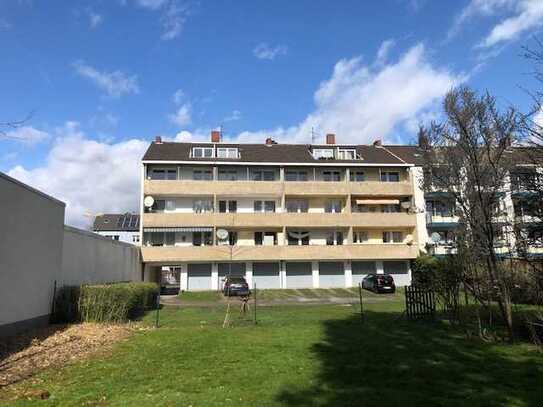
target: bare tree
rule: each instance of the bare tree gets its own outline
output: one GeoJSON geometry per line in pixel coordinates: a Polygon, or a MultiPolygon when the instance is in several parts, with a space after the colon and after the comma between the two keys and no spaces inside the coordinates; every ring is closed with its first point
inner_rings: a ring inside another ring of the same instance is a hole
{"type": "Polygon", "coordinates": [[[513,337],[513,325],[510,276],[505,270],[503,258],[511,255],[512,248],[504,244],[505,237],[513,231],[508,218],[504,216],[503,197],[507,192],[509,174],[514,165],[511,147],[520,141],[521,117],[513,107],[501,112],[496,106],[495,99],[488,93],[480,96],[466,86],[449,91],[445,98],[443,105],[445,120],[440,123],[432,123],[428,128],[422,129],[421,137],[425,140],[425,190],[443,191],[454,200],[460,225],[457,231],[457,257],[462,260],[467,272],[466,282],[475,296],[483,300],[483,294],[480,289],[481,272],[486,283],[495,288],[494,295],[510,336],[513,337]]]}

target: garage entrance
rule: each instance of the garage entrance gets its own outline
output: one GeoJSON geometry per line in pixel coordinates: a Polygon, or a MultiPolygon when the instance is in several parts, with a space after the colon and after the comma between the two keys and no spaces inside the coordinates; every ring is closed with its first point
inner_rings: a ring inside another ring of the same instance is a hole
{"type": "Polygon", "coordinates": [[[203,290],[211,290],[211,270],[212,268],[211,263],[206,263],[202,264],[188,264],[188,285],[187,289],[192,291],[203,290]]]}
{"type": "Polygon", "coordinates": [[[313,284],[311,262],[286,262],[286,288],[312,288],[313,284]]]}
{"type": "Polygon", "coordinates": [[[231,276],[241,277],[245,277],[246,269],[246,263],[218,263],[218,280],[219,278],[218,286],[220,290],[222,290],[224,283],[225,278],[229,275],[229,271],[231,276]]]}
{"type": "Polygon", "coordinates": [[[352,261],[352,276],[353,286],[357,286],[363,279],[367,274],[372,274],[376,273],[376,265],[374,261],[352,261]]]}
{"type": "Polygon", "coordinates": [[[324,288],[345,287],[345,283],[344,266],[343,262],[319,262],[319,287],[324,288]]]}
{"type": "Polygon", "coordinates": [[[280,284],[279,263],[253,263],[253,281],[256,283],[257,289],[276,289],[280,288],[280,284]]]}

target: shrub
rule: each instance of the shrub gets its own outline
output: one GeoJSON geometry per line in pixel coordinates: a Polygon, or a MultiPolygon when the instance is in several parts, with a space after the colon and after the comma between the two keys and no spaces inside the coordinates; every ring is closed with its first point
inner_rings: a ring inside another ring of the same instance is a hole
{"type": "Polygon", "coordinates": [[[98,285],[83,285],[79,287],[63,287],[56,299],[56,319],[62,321],[122,322],[139,317],[144,311],[155,307],[158,293],[158,286],[154,283],[130,282],[132,283],[117,283],[98,285]]]}

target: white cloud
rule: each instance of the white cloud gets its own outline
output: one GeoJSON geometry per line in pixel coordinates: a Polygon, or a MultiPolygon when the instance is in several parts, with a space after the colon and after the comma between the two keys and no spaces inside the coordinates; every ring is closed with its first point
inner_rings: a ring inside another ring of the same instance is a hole
{"type": "Polygon", "coordinates": [[[225,122],[234,121],[240,120],[242,116],[241,112],[238,110],[234,110],[230,115],[224,118],[224,120],[225,122]]]}
{"type": "Polygon", "coordinates": [[[266,43],[260,43],[253,49],[253,53],[256,58],[261,59],[270,60],[274,60],[277,56],[286,55],[288,50],[286,46],[282,45],[271,46],[266,43]]]}
{"type": "Polygon", "coordinates": [[[8,175],[45,192],[67,203],[66,212],[66,223],[80,227],[87,227],[92,221],[83,216],[87,211],[92,213],[138,211],[140,161],[149,143],[142,140],[133,139],[113,144],[100,142],[89,139],[81,130],[77,122],[67,122],[63,127],[56,130],[56,138],[54,146],[49,152],[44,166],[31,169],[27,169],[19,165],[8,171],[8,175]]]}
{"type": "Polygon", "coordinates": [[[310,143],[311,128],[315,129],[322,137],[328,132],[337,133],[339,143],[370,143],[376,139],[396,141],[397,137],[392,134],[395,129],[409,129],[413,122],[421,117],[426,117],[439,110],[441,100],[448,90],[466,78],[435,67],[427,60],[425,48],[422,44],[418,44],[407,51],[398,61],[379,66],[375,63],[366,65],[362,63],[362,58],[343,59],[336,63],[331,77],[320,85],[314,96],[316,108],[301,123],[287,128],[279,127],[274,129],[240,133],[236,138],[241,141],[263,142],[266,137],[272,137],[279,141],[310,143]]]}
{"type": "Polygon", "coordinates": [[[96,13],[89,9],[87,12],[89,20],[89,24],[92,29],[96,28],[99,25],[103,22],[103,17],[99,14],[96,13]]]}
{"type": "Polygon", "coordinates": [[[173,102],[178,105],[179,104],[184,100],[186,95],[182,89],[177,89],[174,93],[172,97],[173,102]]]}
{"type": "MultiPolygon", "coordinates": [[[[8,139],[17,141],[27,145],[34,145],[44,141],[50,138],[50,136],[47,132],[41,131],[33,127],[29,126],[22,126],[9,131],[5,132],[4,136],[8,139]]],[[[0,138],[2,138],[1,134],[0,138]]]]}
{"type": "Polygon", "coordinates": [[[383,41],[380,46],[377,53],[376,61],[379,65],[385,63],[388,57],[390,50],[394,47],[395,43],[396,42],[392,39],[388,39],[388,40],[383,41]]]}
{"type": "Polygon", "coordinates": [[[98,87],[106,92],[110,97],[119,97],[125,94],[139,94],[139,89],[138,80],[136,75],[129,76],[120,71],[106,72],[101,72],[82,61],[78,61],[73,64],[73,66],[76,72],[81,76],[88,79],[98,87]]]}
{"type": "Polygon", "coordinates": [[[482,48],[492,47],[498,44],[513,40],[523,33],[529,30],[543,25],[543,1],[539,0],[472,0],[461,12],[456,18],[448,34],[448,40],[457,34],[463,24],[474,17],[479,17],[501,16],[500,21],[496,24],[482,41],[477,45],[482,48]]]}
{"type": "Polygon", "coordinates": [[[169,115],[169,118],[171,122],[176,124],[180,126],[184,126],[190,124],[191,122],[191,111],[192,109],[190,103],[185,103],[179,107],[177,111],[173,114],[169,115]]]}
{"type": "Polygon", "coordinates": [[[179,36],[187,20],[191,13],[192,9],[191,3],[181,0],[135,0],[135,4],[141,7],[154,11],[159,11],[161,15],[160,19],[162,30],[161,39],[166,40],[171,40],[179,36]]]}

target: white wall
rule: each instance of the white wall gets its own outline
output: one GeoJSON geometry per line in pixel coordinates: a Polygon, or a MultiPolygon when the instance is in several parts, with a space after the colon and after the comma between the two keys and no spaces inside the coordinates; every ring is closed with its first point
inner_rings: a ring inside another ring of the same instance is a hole
{"type": "Polygon", "coordinates": [[[67,226],[64,226],[62,263],[60,276],[57,285],[76,285],[84,283],[106,283],[118,281],[134,281],[141,280],[141,265],[139,248],[133,245],[113,240],[85,231],[67,226]]]}
{"type": "Polygon", "coordinates": [[[115,236],[119,236],[118,242],[119,241],[135,245],[139,245],[141,243],[138,241],[134,241],[134,236],[139,236],[139,231],[132,232],[122,231],[98,231],[94,233],[96,233],[102,236],[108,237],[115,236]]]}
{"type": "Polygon", "coordinates": [[[54,281],[59,278],[61,265],[64,213],[65,204],[9,177],[0,172],[0,246],[0,336],[8,335],[33,326],[47,324],[52,302],[54,281]]]}

